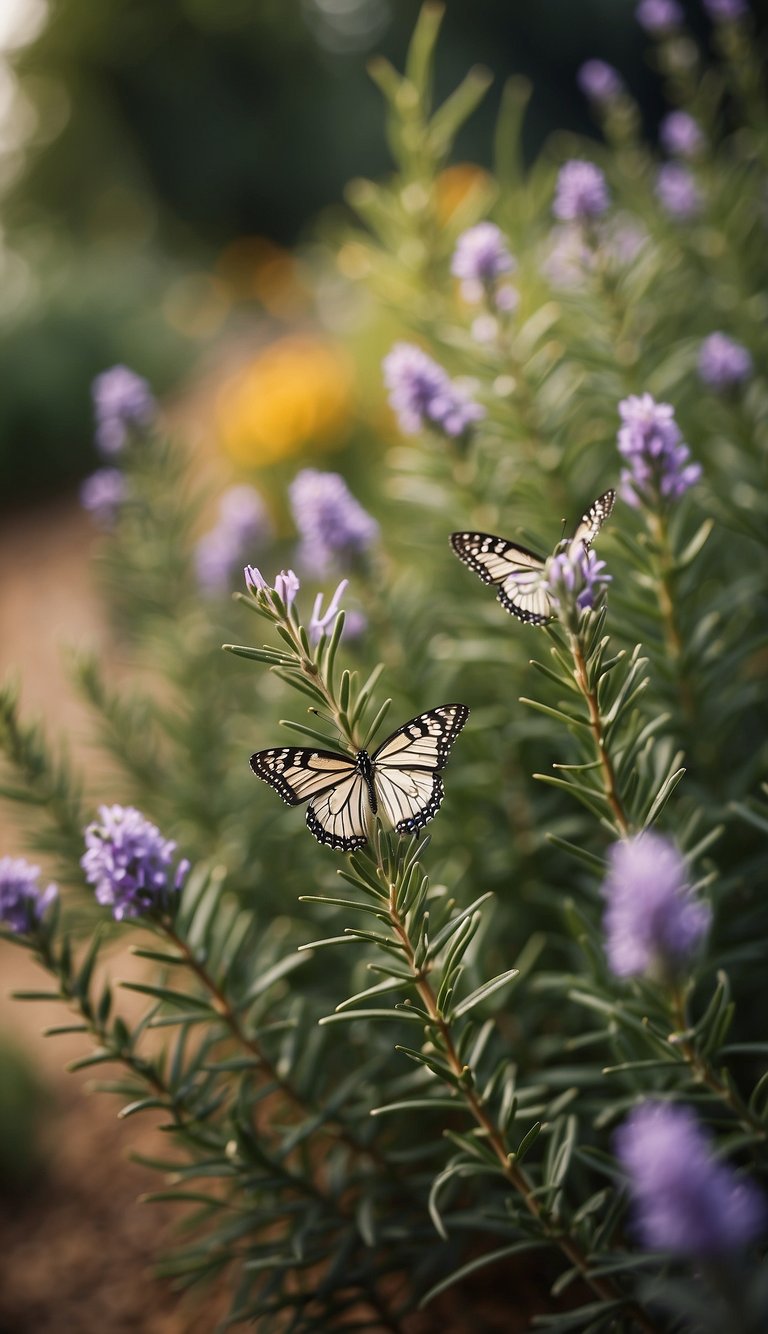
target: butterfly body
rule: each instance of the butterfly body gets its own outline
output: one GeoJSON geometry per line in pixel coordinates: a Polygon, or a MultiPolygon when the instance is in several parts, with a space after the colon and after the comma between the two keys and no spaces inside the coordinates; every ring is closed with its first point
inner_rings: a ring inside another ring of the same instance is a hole
{"type": "Polygon", "coordinates": [[[378,808],[378,802],[376,794],[374,779],[374,766],[367,751],[363,749],[358,752],[355,760],[356,766],[366,785],[371,812],[376,815],[378,808]]]}
{"type": "MultiPolygon", "coordinates": [[[[500,536],[481,532],[455,532],[450,537],[451,546],[458,557],[486,583],[497,587],[497,597],[505,610],[527,624],[542,625],[551,619],[553,612],[544,577],[547,559],[525,547],[500,536]]],[[[574,535],[558,544],[557,551],[567,553],[572,557],[580,544],[587,551],[614,508],[616,493],[612,488],[599,497],[582,517],[574,535]]]]}
{"type": "Polygon", "coordinates": [[[255,752],[250,761],[254,773],[272,786],[289,806],[308,802],[306,824],[317,841],[341,851],[351,851],[368,843],[374,815],[400,834],[416,833],[438,812],[445,791],[438,771],[445,766],[453,742],[466,721],[469,710],[463,705],[441,705],[408,721],[383,742],[371,755],[362,748],[354,756],[328,751],[286,747],[255,752]]]}

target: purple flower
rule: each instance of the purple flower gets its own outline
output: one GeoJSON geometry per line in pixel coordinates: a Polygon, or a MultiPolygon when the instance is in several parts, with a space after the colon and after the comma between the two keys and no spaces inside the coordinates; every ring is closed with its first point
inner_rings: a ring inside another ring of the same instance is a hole
{"type": "Polygon", "coordinates": [[[290,487],[290,501],[295,522],[301,539],[300,562],[314,573],[323,574],[330,568],[346,566],[367,552],[378,536],[379,526],[350,492],[343,477],[339,474],[304,468],[295,478],[290,487]]]}
{"type": "Polygon", "coordinates": [[[685,158],[695,158],[700,152],[704,143],[704,137],[699,123],[690,115],[684,111],[677,110],[671,112],[662,119],[659,131],[660,142],[667,153],[673,156],[685,158]]]}
{"type": "Polygon", "coordinates": [[[275,577],[274,590],[281,599],[287,609],[291,609],[300,588],[300,581],[297,575],[291,569],[282,571],[275,577]]]}
{"type": "MultiPolygon", "coordinates": [[[[469,303],[479,303],[485,295],[494,304],[499,304],[497,297],[498,279],[513,271],[516,266],[501,229],[491,222],[482,222],[464,232],[458,239],[451,263],[451,273],[461,279],[461,294],[469,303]]],[[[514,294],[514,288],[505,283],[502,288],[501,308],[510,309],[510,292],[514,294]]]]}
{"type": "Polygon", "coordinates": [[[0,859],[0,923],[16,934],[29,934],[35,930],[48,908],[57,896],[58,890],[54,884],[50,884],[45,891],[41,891],[39,885],[40,868],[30,864],[23,859],[5,856],[0,859]]]}
{"type": "Polygon", "coordinates": [[[255,595],[259,592],[266,590],[270,587],[260,570],[256,567],[251,565],[246,565],[243,570],[244,578],[248,591],[255,595]]]}
{"type": "Polygon", "coordinates": [[[117,365],[96,376],[92,383],[91,389],[96,423],[96,439],[98,447],[104,455],[111,457],[121,452],[127,443],[131,430],[143,430],[150,426],[156,414],[157,405],[147,381],[123,365],[117,365]]]}
{"type": "Polygon", "coordinates": [[[718,331],[711,334],[701,344],[698,360],[698,372],[701,380],[715,390],[727,390],[741,383],[750,377],[753,369],[752,357],[748,349],[723,333],[718,331]]]}
{"type": "Polygon", "coordinates": [[[736,21],[748,15],[748,7],[744,0],[703,0],[704,7],[710,18],[717,23],[724,23],[736,21]]]}
{"type": "Polygon", "coordinates": [[[97,470],[84,480],[80,489],[80,500],[84,509],[91,513],[98,524],[106,529],[113,527],[127,495],[127,484],[124,475],[118,468],[105,467],[97,470]]]}
{"type": "Polygon", "coordinates": [[[606,952],[611,971],[618,977],[629,977],[652,973],[672,974],[688,963],[708,930],[711,918],[709,905],[695,897],[688,883],[686,863],[672,842],[657,833],[646,832],[613,844],[608,853],[609,871],[602,890],[607,904],[603,922],[606,952]]]}
{"type": "Polygon", "coordinates": [[[397,416],[401,431],[412,436],[429,427],[453,438],[462,437],[478,419],[485,417],[485,409],[472,401],[459,385],[452,381],[445,370],[417,346],[403,342],[396,343],[382,363],[384,381],[389,393],[389,402],[397,416]]]}
{"type": "Polygon", "coordinates": [[[548,594],[555,607],[566,614],[574,610],[592,609],[600,590],[610,582],[612,577],[604,572],[606,566],[604,561],[599,560],[593,550],[588,550],[583,543],[569,543],[566,550],[557,552],[547,563],[545,581],[548,594]]]}
{"type": "Polygon", "coordinates": [[[605,213],[609,206],[610,198],[604,175],[594,163],[584,160],[574,159],[565,163],[559,171],[553,208],[554,216],[561,221],[571,221],[593,219],[605,213]]]}
{"type": "Polygon", "coordinates": [[[175,841],[164,839],[159,830],[134,807],[100,806],[97,819],[84,830],[86,851],[81,860],[87,881],[95,887],[97,902],[111,907],[115,919],[134,918],[156,909],[167,909],[182,886],[190,864],[185,858],[179,863],[174,875],[171,871],[171,864],[176,847],[175,841]]]}
{"type": "Polygon", "coordinates": [[[695,178],[690,169],[678,163],[669,162],[662,165],[658,171],[655,189],[657,197],[666,213],[674,219],[683,221],[694,218],[701,212],[703,199],[695,178]]]}
{"type": "Polygon", "coordinates": [[[348,585],[349,580],[345,579],[340,582],[330,600],[326,611],[322,612],[323,593],[318,593],[315,600],[312,614],[308,629],[310,642],[317,643],[321,637],[333,624],[340,610],[339,603],[348,585]]]}
{"type": "Polygon", "coordinates": [[[666,1251],[696,1259],[713,1259],[727,1256],[749,1245],[762,1233],[766,1216],[765,1198],[755,1184],[737,1174],[728,1164],[717,1160],[711,1139],[688,1107],[648,1100],[635,1107],[615,1135],[615,1151],[629,1179],[629,1188],[634,1207],[637,1231],[645,1249],[666,1251]]]}
{"type": "Polygon", "coordinates": [[[620,75],[614,67],[601,59],[593,58],[582,64],[577,73],[577,84],[586,97],[599,105],[607,105],[616,100],[623,93],[624,85],[620,75]]]}
{"type": "Polygon", "coordinates": [[[645,30],[653,35],[664,34],[674,29],[682,26],[684,17],[682,9],[676,0],[641,0],[636,9],[635,14],[636,19],[645,30]]]}
{"type": "Polygon", "coordinates": [[[249,548],[263,545],[272,535],[271,524],[263,501],[258,493],[249,485],[237,485],[228,489],[221,498],[219,506],[219,517],[215,526],[198,541],[195,554],[198,581],[202,590],[208,595],[225,594],[232,585],[235,574],[242,566],[243,558],[249,548]]]}
{"type": "Polygon", "coordinates": [[[243,572],[246,585],[249,591],[256,597],[263,592],[276,592],[283,602],[286,609],[290,609],[300,588],[300,580],[292,570],[283,570],[275,578],[271,586],[256,566],[246,565],[243,572]]]}
{"type": "Polygon", "coordinates": [[[629,466],[621,473],[621,493],[626,502],[637,509],[644,503],[656,505],[662,502],[679,500],[686,490],[699,481],[703,470],[698,463],[690,462],[690,452],[674,419],[674,409],[670,404],[658,403],[646,392],[641,396],[631,396],[619,404],[619,412],[623,423],[618,434],[618,450],[629,466]]]}

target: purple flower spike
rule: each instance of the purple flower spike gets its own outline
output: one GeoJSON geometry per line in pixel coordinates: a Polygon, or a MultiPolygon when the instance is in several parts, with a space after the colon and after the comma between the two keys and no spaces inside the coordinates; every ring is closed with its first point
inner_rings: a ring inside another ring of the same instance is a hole
{"type": "Polygon", "coordinates": [[[575,159],[564,164],[559,172],[552,212],[558,220],[566,222],[594,219],[604,214],[609,207],[610,198],[604,174],[594,163],[585,160],[575,159]]]}
{"type": "Polygon", "coordinates": [[[243,571],[244,579],[249,592],[255,594],[261,591],[269,589],[269,585],[259,569],[256,566],[246,565],[243,571]]]}
{"type": "Polygon", "coordinates": [[[718,330],[704,340],[699,351],[698,364],[698,373],[703,382],[717,391],[724,391],[739,385],[751,376],[753,369],[753,361],[748,349],[718,330]]]}
{"type": "Polygon", "coordinates": [[[635,10],[635,16],[639,24],[649,33],[653,35],[663,35],[682,26],[684,18],[683,11],[677,0],[642,0],[635,10]]]}
{"type": "Polygon", "coordinates": [[[366,554],[378,536],[379,526],[350,492],[341,474],[305,469],[296,476],[290,488],[290,501],[295,522],[301,538],[300,563],[313,572],[321,575],[331,568],[346,567],[357,558],[366,554]]]}
{"type": "Polygon", "coordinates": [[[300,581],[297,575],[291,569],[282,571],[275,577],[274,590],[285,605],[286,609],[290,609],[300,588],[300,581]]]}
{"type": "Polygon", "coordinates": [[[84,509],[93,515],[94,519],[102,528],[109,529],[113,527],[127,495],[127,483],[124,475],[118,468],[106,467],[97,470],[83,481],[80,490],[80,500],[84,509]]]}
{"type": "Polygon", "coordinates": [[[599,106],[606,106],[615,101],[624,91],[624,84],[618,71],[610,64],[600,59],[593,58],[582,64],[577,73],[577,84],[586,97],[599,106]]]}
{"type": "Polygon", "coordinates": [[[101,452],[106,456],[111,457],[121,452],[128,441],[131,430],[145,430],[153,423],[158,406],[147,381],[123,365],[117,365],[96,376],[92,383],[91,389],[96,423],[96,441],[101,452]]]}
{"type": "Polygon", "coordinates": [[[389,393],[389,402],[397,417],[400,428],[404,434],[414,435],[429,427],[452,439],[464,436],[474,424],[485,416],[485,408],[471,401],[461,387],[451,380],[446,371],[420,348],[411,344],[401,342],[395,344],[382,363],[384,381],[389,393]]]}
{"type": "Polygon", "coordinates": [[[594,550],[587,550],[583,543],[569,544],[570,549],[556,554],[550,558],[546,568],[545,581],[551,601],[558,609],[566,614],[570,611],[592,609],[600,592],[611,580],[612,576],[605,573],[606,563],[598,558],[594,550]]]}
{"type": "Polygon", "coordinates": [[[273,585],[269,584],[257,567],[248,565],[244,567],[243,573],[247,589],[256,598],[262,593],[277,593],[288,611],[292,606],[300,587],[300,580],[293,570],[283,570],[275,577],[273,585]]]}
{"type": "Polygon", "coordinates": [[[40,867],[27,863],[25,859],[5,856],[0,859],[0,923],[16,934],[31,934],[38,927],[48,908],[58,895],[58,889],[51,883],[44,892],[39,886],[40,867]]]}
{"type": "Polygon", "coordinates": [[[513,271],[516,266],[501,229],[491,222],[482,222],[464,232],[458,239],[451,265],[452,274],[461,279],[461,293],[466,301],[476,304],[486,296],[495,305],[496,287],[499,279],[513,271]]]}
{"type": "Polygon", "coordinates": [[[675,220],[684,221],[692,219],[701,213],[703,202],[702,196],[693,173],[686,167],[677,163],[666,163],[658,171],[655,188],[657,197],[666,213],[675,220]]]}
{"type": "Polygon", "coordinates": [[[97,819],[85,829],[86,852],[80,861],[88,882],[94,886],[97,902],[111,907],[116,920],[137,917],[154,910],[164,910],[170,907],[184,880],[189,863],[181,862],[175,874],[170,867],[176,847],[175,842],[163,838],[158,829],[134,807],[100,806],[97,819]]]}
{"type": "Polygon", "coordinates": [[[704,138],[700,125],[694,118],[684,111],[672,111],[661,122],[659,133],[660,142],[665,150],[670,156],[686,158],[696,158],[703,148],[704,138]]]}
{"type": "Polygon", "coordinates": [[[236,574],[242,566],[243,558],[250,548],[262,546],[272,537],[272,527],[263,501],[258,493],[247,484],[230,487],[221,497],[217,524],[198,541],[195,554],[198,583],[206,595],[223,595],[232,587],[236,574]]]}
{"type": "Polygon", "coordinates": [[[338,584],[325,612],[322,611],[323,593],[318,593],[314,603],[312,615],[308,629],[310,642],[317,643],[321,637],[333,624],[340,610],[339,602],[348,585],[349,580],[345,579],[338,584]]]}
{"type": "Polygon", "coordinates": [[[750,12],[745,0],[703,0],[705,10],[711,19],[717,23],[725,23],[734,22],[745,17],[750,12]]]}
{"type": "Polygon", "coordinates": [[[694,896],[688,884],[686,863],[674,845],[663,836],[647,831],[635,837],[613,844],[608,853],[609,871],[602,890],[607,904],[604,920],[606,954],[612,972],[619,977],[639,976],[651,973],[673,974],[688,965],[709,927],[711,916],[709,905],[694,896]]]}
{"type": "Polygon", "coordinates": [[[674,409],[670,404],[658,403],[646,392],[641,396],[631,396],[619,404],[619,412],[623,423],[618,434],[618,449],[628,465],[621,473],[621,493],[626,502],[636,508],[646,504],[654,506],[679,500],[688,489],[701,479],[702,471],[700,464],[690,461],[690,452],[674,419],[674,409]]]}
{"type": "Polygon", "coordinates": [[[716,1159],[712,1141],[689,1107],[648,1100],[634,1108],[615,1136],[615,1151],[629,1179],[637,1231],[645,1249],[661,1250],[698,1260],[727,1257],[751,1244],[763,1231],[766,1218],[765,1197],[752,1182],[739,1176],[729,1165],[716,1159]]]}

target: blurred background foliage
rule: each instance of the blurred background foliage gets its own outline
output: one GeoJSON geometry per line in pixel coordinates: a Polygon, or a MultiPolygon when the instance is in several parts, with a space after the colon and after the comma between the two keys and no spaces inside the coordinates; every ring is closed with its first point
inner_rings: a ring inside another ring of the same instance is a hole
{"type": "MultiPolygon", "coordinates": [[[[318,280],[316,247],[305,273],[288,249],[318,240],[318,216],[337,218],[345,182],[363,171],[374,178],[390,171],[376,91],[365,68],[373,50],[400,63],[419,5],[413,0],[129,0],[6,0],[0,20],[0,191],[3,197],[0,303],[0,354],[5,373],[0,412],[0,505],[73,484],[93,463],[87,388],[92,376],[109,364],[126,361],[165,392],[214,351],[268,339],[275,321],[303,326],[345,324],[332,289],[318,280]]],[[[448,3],[437,70],[437,97],[456,84],[470,61],[492,66],[495,87],[457,141],[455,158],[488,165],[503,81],[512,73],[530,77],[534,90],[524,129],[524,152],[531,162],[553,129],[595,130],[574,75],[581,61],[596,54],[620,66],[652,132],[662,104],[658,79],[645,58],[647,43],[634,22],[632,0],[562,0],[530,5],[499,0],[448,3]]],[[[237,377],[226,420],[210,423],[236,464],[244,463],[241,419],[268,383],[269,407],[254,429],[257,440],[281,439],[293,454],[312,435],[331,440],[352,390],[351,371],[322,340],[308,368],[304,401],[278,412],[296,345],[278,351],[267,364],[237,377]],[[311,385],[331,386],[313,416],[311,385]]],[[[691,30],[707,40],[706,24],[692,4],[691,30]]]]}

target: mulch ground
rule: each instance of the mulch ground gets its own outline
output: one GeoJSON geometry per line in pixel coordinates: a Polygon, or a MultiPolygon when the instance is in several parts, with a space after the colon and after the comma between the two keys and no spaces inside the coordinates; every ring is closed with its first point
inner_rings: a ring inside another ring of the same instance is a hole
{"type": "Polygon", "coordinates": [[[143,1191],[159,1187],[159,1178],[125,1158],[125,1140],[141,1146],[142,1140],[115,1121],[115,1101],[104,1095],[87,1096],[75,1080],[67,1077],[49,1086],[47,1115],[42,1128],[43,1167],[35,1182],[20,1195],[0,1198],[0,1334],[211,1334],[224,1307],[220,1293],[179,1295],[169,1283],[154,1278],[152,1271],[159,1250],[172,1239],[172,1206],[139,1204],[137,1198],[143,1191]]]}

